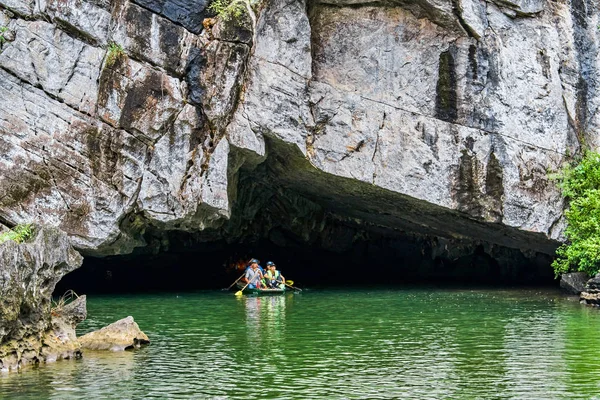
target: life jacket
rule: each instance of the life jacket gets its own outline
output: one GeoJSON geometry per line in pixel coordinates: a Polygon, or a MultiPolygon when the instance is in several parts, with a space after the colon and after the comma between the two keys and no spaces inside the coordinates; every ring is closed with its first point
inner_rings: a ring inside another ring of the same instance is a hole
{"type": "Polygon", "coordinates": [[[279,279],[281,275],[280,271],[277,270],[276,269],[274,277],[271,271],[268,271],[265,276],[269,279],[272,280],[277,280],[279,279]]]}

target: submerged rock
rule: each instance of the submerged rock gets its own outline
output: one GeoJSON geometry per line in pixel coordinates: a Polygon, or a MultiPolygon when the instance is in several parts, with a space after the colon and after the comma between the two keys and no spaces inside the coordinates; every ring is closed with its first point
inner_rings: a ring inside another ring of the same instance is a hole
{"type": "Polygon", "coordinates": [[[138,348],[142,345],[150,343],[148,336],[140,330],[138,325],[130,315],[109,325],[97,331],[91,332],[79,338],[79,342],[83,349],[96,350],[122,351],[127,349],[138,348]]]}
{"type": "Polygon", "coordinates": [[[585,288],[586,284],[589,279],[589,275],[584,272],[576,272],[572,273],[561,274],[560,286],[563,290],[570,294],[579,295],[585,288]]]}
{"type": "MultiPolygon", "coordinates": [[[[83,259],[72,247],[66,234],[55,228],[35,227],[32,239],[26,243],[18,243],[10,241],[0,244],[0,370],[5,371],[18,369],[26,365],[76,356],[78,345],[70,343],[74,337],[69,327],[81,318],[81,312],[77,312],[78,318],[70,314],[65,321],[64,317],[68,314],[51,316],[51,297],[57,282],[66,274],[79,267],[83,259]]],[[[70,306],[85,309],[85,297],[81,297],[76,305],[70,306]]]]}

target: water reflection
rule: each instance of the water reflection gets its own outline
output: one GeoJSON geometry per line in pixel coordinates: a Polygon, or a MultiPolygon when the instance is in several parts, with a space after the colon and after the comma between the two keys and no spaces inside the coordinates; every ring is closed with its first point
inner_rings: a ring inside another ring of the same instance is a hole
{"type": "Polygon", "coordinates": [[[600,312],[545,292],[503,291],[353,290],[267,297],[235,297],[230,294],[203,293],[180,296],[158,296],[92,299],[88,303],[91,320],[86,322],[85,329],[104,325],[122,316],[122,309],[136,310],[135,319],[151,338],[152,344],[141,351],[120,353],[86,353],[83,360],[62,362],[27,372],[0,378],[0,398],[39,399],[122,398],[400,398],[416,399],[467,398],[590,399],[600,392],[600,312]]]}
{"type": "MultiPolygon", "coordinates": [[[[251,346],[254,350],[250,356],[255,363],[257,358],[261,358],[266,357],[275,359],[283,357],[283,349],[285,345],[284,338],[285,332],[286,302],[291,301],[293,294],[285,295],[259,297],[245,296],[239,300],[244,303],[246,313],[247,339],[248,346],[251,346]]],[[[272,372],[276,372],[271,365],[267,365],[268,369],[272,372]]]]}
{"type": "Polygon", "coordinates": [[[294,295],[290,295],[266,296],[262,297],[256,296],[246,296],[238,299],[244,303],[246,311],[246,320],[249,331],[261,329],[261,325],[264,325],[267,333],[276,333],[280,328],[284,330],[285,322],[285,312],[287,299],[294,295]]]}

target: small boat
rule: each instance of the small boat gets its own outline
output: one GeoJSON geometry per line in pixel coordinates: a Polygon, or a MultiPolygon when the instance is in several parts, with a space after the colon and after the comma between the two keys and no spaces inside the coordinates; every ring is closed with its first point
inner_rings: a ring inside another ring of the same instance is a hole
{"type": "Polygon", "coordinates": [[[267,295],[273,295],[282,294],[286,292],[285,288],[270,289],[270,288],[263,289],[255,288],[250,288],[246,287],[245,289],[243,288],[247,285],[244,283],[239,282],[236,284],[239,290],[243,289],[242,294],[246,294],[267,295]]]}

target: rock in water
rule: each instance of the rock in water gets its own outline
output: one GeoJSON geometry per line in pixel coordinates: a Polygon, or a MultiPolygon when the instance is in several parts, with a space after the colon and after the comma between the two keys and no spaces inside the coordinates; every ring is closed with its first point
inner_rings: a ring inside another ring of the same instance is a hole
{"type": "Polygon", "coordinates": [[[77,298],[70,303],[58,309],[52,309],[51,328],[42,336],[43,347],[41,353],[46,362],[52,362],[58,359],[79,358],[81,355],[81,346],[77,340],[75,329],[78,323],[82,322],[87,317],[86,302],[86,296],[84,295],[77,298]]]}
{"type": "MultiPolygon", "coordinates": [[[[17,369],[25,365],[75,356],[79,349],[78,344],[68,345],[69,334],[64,333],[68,325],[82,317],[69,317],[69,322],[61,321],[51,316],[51,297],[57,282],[66,274],[79,267],[83,259],[72,247],[67,235],[58,229],[45,227],[35,227],[32,240],[19,244],[11,240],[0,244],[0,370],[5,371],[17,369]],[[55,322],[62,327],[55,326],[55,322]]],[[[85,296],[82,301],[78,306],[85,308],[85,296]]]]}
{"type": "Polygon", "coordinates": [[[585,287],[584,291],[581,292],[580,297],[580,302],[586,304],[594,305],[599,306],[600,304],[600,273],[588,281],[585,287]]]}
{"type": "Polygon", "coordinates": [[[133,348],[139,348],[141,345],[150,343],[148,336],[140,330],[138,325],[130,315],[101,329],[87,334],[79,338],[79,342],[82,348],[92,350],[100,350],[121,351],[133,348]]]}
{"type": "Polygon", "coordinates": [[[589,275],[584,272],[576,272],[572,273],[561,274],[560,288],[570,294],[579,295],[585,288],[586,284],[589,279],[589,275]]]}

